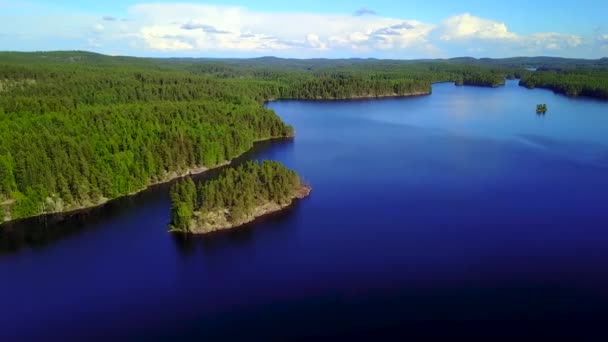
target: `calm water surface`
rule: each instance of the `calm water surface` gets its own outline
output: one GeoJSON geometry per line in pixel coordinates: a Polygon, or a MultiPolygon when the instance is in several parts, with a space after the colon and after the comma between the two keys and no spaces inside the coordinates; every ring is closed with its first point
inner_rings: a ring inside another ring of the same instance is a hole
{"type": "Polygon", "coordinates": [[[608,103],[586,99],[570,99],[545,90],[526,90],[510,80],[505,87],[494,89],[436,84],[431,96],[401,99],[329,102],[283,101],[268,105],[297,130],[296,140],[262,144],[242,159],[276,159],[296,170],[314,186],[312,196],[282,213],[262,219],[242,229],[201,237],[183,239],[166,233],[169,211],[168,186],[164,185],[61,222],[33,220],[8,227],[0,235],[0,341],[33,338],[59,339],[158,338],[273,338],[427,336],[553,335],[583,337],[601,333],[600,326],[608,320],[608,103]],[[535,115],[536,103],[547,103],[550,111],[544,116],[535,115]]]}

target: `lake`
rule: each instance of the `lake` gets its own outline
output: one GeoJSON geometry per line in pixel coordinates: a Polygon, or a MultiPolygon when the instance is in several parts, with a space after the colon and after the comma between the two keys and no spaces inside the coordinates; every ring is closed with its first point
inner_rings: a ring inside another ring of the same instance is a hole
{"type": "MultiPolygon", "coordinates": [[[[37,338],[50,340],[132,338],[149,339],[178,338],[245,339],[373,338],[401,336],[568,336],[581,338],[598,332],[608,316],[608,103],[589,99],[572,99],[542,89],[530,90],[517,86],[517,81],[507,81],[507,86],[496,89],[435,84],[432,95],[409,98],[344,101],[279,101],[268,105],[297,130],[295,140],[262,143],[240,159],[275,159],[294,169],[314,187],[311,196],[283,212],[262,219],[240,229],[205,236],[185,238],[168,234],[169,209],[168,184],[55,223],[53,218],[29,220],[9,227],[0,234],[0,337],[2,341],[37,338]],[[547,103],[549,111],[542,117],[535,113],[537,103],[547,103]]],[[[194,178],[214,177],[213,173],[194,178]]]]}

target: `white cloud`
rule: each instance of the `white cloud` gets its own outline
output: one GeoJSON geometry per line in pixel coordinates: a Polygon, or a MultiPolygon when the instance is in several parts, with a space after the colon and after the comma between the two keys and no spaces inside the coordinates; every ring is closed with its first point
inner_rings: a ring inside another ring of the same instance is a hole
{"type": "Polygon", "coordinates": [[[465,13],[465,14],[453,16],[446,19],[440,25],[441,34],[440,39],[445,41],[458,40],[478,39],[485,40],[508,40],[517,39],[517,35],[515,33],[509,32],[506,25],[502,23],[478,17],[465,13]]]}
{"type": "MultiPolygon", "coordinates": [[[[555,51],[582,46],[584,39],[575,35],[549,32],[521,35],[509,30],[506,24],[466,13],[447,18],[437,25],[431,23],[372,15],[289,13],[254,12],[242,7],[184,3],[180,4],[138,4],[130,8],[129,13],[139,25],[136,35],[149,50],[172,52],[188,51],[207,52],[257,52],[290,51],[297,56],[302,52],[310,53],[328,51],[341,51],[355,53],[370,53],[377,51],[396,53],[400,51],[406,53],[408,57],[435,57],[442,54],[442,47],[452,48],[456,45],[463,45],[462,51],[480,54],[486,51],[517,51],[530,54],[555,51]]],[[[356,13],[369,14],[373,11],[364,8],[356,13]]]]}
{"type": "Polygon", "coordinates": [[[428,50],[431,44],[427,38],[434,25],[412,20],[405,20],[375,16],[331,15],[308,13],[279,13],[253,12],[241,7],[197,4],[140,4],[130,8],[130,13],[141,25],[137,34],[147,47],[153,50],[170,51],[190,50],[205,51],[244,51],[301,50],[324,51],[332,49],[340,49],[354,51],[367,51],[375,49],[406,49],[420,53],[428,50]]]}
{"type": "Polygon", "coordinates": [[[152,27],[144,27],[140,29],[139,35],[149,46],[153,46],[155,50],[163,51],[184,50],[194,50],[193,39],[192,35],[185,34],[181,34],[181,31],[170,26],[154,26],[152,27]]]}
{"type": "Polygon", "coordinates": [[[478,17],[466,13],[447,18],[438,26],[436,31],[439,35],[439,39],[447,44],[458,44],[467,46],[466,51],[473,52],[478,52],[492,50],[500,50],[504,53],[527,54],[562,51],[580,47],[584,45],[584,39],[579,35],[550,32],[545,32],[523,35],[510,31],[505,23],[495,21],[478,17]]]}
{"type": "Polygon", "coordinates": [[[608,33],[598,30],[586,39],[574,34],[551,32],[540,32],[523,34],[512,31],[505,23],[467,13],[455,15],[435,23],[424,22],[410,18],[395,18],[384,16],[364,7],[354,13],[330,14],[286,12],[254,11],[243,7],[188,3],[142,3],[129,7],[127,18],[100,14],[96,15],[74,13],[59,15],[4,15],[0,23],[0,30],[6,38],[0,39],[0,49],[60,49],[93,48],[97,51],[136,55],[175,55],[232,56],[273,55],[292,57],[348,57],[352,56],[371,57],[409,58],[448,57],[467,55],[495,57],[544,54],[578,56],[589,54],[602,55],[608,48],[608,33]]]}
{"type": "Polygon", "coordinates": [[[599,28],[596,33],[596,39],[597,47],[598,45],[600,51],[608,51],[608,33],[601,33],[599,28]]]}
{"type": "Polygon", "coordinates": [[[105,27],[101,24],[98,23],[93,26],[92,29],[94,33],[102,33],[104,31],[105,27]]]}
{"type": "Polygon", "coordinates": [[[325,50],[327,49],[327,43],[321,41],[319,36],[318,35],[313,33],[309,33],[306,37],[306,42],[311,48],[325,50]]]}
{"type": "Polygon", "coordinates": [[[523,44],[529,47],[543,49],[557,50],[562,49],[575,48],[583,45],[584,41],[582,37],[575,35],[550,32],[551,33],[537,33],[527,36],[521,37],[523,44]]]}

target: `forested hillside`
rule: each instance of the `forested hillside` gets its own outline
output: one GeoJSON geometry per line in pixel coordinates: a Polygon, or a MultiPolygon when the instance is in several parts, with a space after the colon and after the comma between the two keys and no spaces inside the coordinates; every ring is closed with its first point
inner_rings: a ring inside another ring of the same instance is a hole
{"type": "Polygon", "coordinates": [[[553,70],[550,69],[546,70],[540,70],[533,73],[529,73],[520,80],[520,84],[529,88],[543,88],[550,89],[569,96],[586,96],[604,99],[608,99],[608,70],[564,69],[553,70]]]}
{"type": "Polygon", "coordinates": [[[7,220],[90,206],[143,189],[150,184],[172,178],[193,168],[212,167],[231,159],[251,148],[255,140],[293,135],[293,129],[282,122],[275,113],[259,105],[270,87],[259,86],[257,81],[230,82],[204,76],[191,76],[185,72],[150,70],[142,66],[93,64],[80,62],[36,63],[0,65],[0,190],[1,216],[7,220]]]}
{"type": "MultiPolygon", "coordinates": [[[[143,189],[153,183],[170,179],[193,168],[212,167],[231,159],[249,149],[256,140],[293,135],[293,128],[283,123],[275,113],[263,107],[264,101],[279,99],[338,99],[429,94],[433,82],[453,82],[464,85],[497,86],[504,84],[504,79],[522,76],[522,84],[561,90],[553,85],[568,80],[564,93],[605,97],[605,75],[555,72],[529,73],[523,67],[532,60],[510,62],[467,59],[411,61],[350,59],[346,60],[293,60],[268,57],[248,60],[226,59],[161,59],[106,56],[87,52],[67,51],[30,53],[0,52],[0,221],[91,206],[143,189]]],[[[602,69],[600,61],[593,66],[602,69]]]]}

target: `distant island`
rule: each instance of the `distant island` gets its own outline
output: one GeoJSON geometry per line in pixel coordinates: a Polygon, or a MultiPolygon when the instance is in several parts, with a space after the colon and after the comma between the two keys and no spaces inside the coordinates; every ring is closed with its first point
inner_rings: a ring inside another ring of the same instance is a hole
{"type": "Polygon", "coordinates": [[[311,191],[311,187],[303,184],[297,173],[274,161],[263,161],[261,163],[249,161],[235,168],[229,168],[223,171],[217,179],[201,183],[196,186],[192,179],[188,178],[175,184],[171,191],[171,216],[170,231],[179,233],[202,234],[220,230],[234,228],[252,221],[258,217],[282,210],[292,204],[294,200],[307,197],[311,191]]]}
{"type": "Polygon", "coordinates": [[[536,113],[540,114],[544,114],[546,113],[548,109],[546,104],[538,104],[536,108],[536,113]]]}

